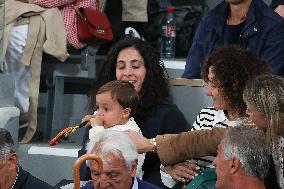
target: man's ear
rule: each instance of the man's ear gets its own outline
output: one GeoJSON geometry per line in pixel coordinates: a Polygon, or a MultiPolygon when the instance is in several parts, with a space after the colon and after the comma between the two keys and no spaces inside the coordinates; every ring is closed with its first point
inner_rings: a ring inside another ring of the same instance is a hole
{"type": "Polygon", "coordinates": [[[240,168],[241,170],[241,163],[239,159],[235,157],[233,157],[230,161],[230,173],[233,174],[234,174],[239,171],[240,168]]]}
{"type": "Polygon", "coordinates": [[[17,167],[18,161],[18,157],[17,153],[11,153],[8,158],[8,162],[10,167],[13,168],[17,167]]]}
{"type": "Polygon", "coordinates": [[[130,108],[125,108],[123,112],[123,118],[128,118],[130,116],[131,110],[130,108]]]}
{"type": "Polygon", "coordinates": [[[131,176],[134,177],[136,176],[137,167],[138,163],[138,160],[134,160],[132,163],[130,171],[131,176]]]}

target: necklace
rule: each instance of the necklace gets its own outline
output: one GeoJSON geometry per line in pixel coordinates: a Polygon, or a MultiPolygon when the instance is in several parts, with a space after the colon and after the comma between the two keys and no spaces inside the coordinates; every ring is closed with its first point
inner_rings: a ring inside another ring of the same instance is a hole
{"type": "Polygon", "coordinates": [[[15,179],[10,189],[14,189],[15,186],[17,182],[19,173],[19,165],[17,168],[17,174],[15,179]]]}

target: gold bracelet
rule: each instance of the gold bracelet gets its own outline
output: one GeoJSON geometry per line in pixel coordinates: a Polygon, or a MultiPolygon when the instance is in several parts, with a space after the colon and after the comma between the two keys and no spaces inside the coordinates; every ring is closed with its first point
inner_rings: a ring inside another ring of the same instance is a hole
{"type": "Polygon", "coordinates": [[[154,147],[152,151],[150,152],[157,153],[156,140],[156,138],[151,138],[150,140],[149,138],[149,143],[154,147]]]}

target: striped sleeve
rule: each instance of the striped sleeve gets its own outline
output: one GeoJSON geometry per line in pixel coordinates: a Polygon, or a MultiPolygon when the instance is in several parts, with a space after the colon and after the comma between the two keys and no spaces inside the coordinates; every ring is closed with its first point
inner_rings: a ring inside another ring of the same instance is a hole
{"type": "Polygon", "coordinates": [[[209,107],[201,110],[201,111],[197,117],[194,123],[193,122],[193,126],[192,130],[210,129],[214,126],[214,121],[215,115],[216,115],[218,111],[214,108],[213,107],[209,107]]]}

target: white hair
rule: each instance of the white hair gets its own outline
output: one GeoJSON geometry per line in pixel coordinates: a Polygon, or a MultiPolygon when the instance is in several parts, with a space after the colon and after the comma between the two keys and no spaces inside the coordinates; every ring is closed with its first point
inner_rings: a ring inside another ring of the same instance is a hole
{"type": "Polygon", "coordinates": [[[225,134],[224,139],[224,156],[227,160],[231,159],[235,157],[239,159],[241,163],[241,167],[243,168],[247,175],[255,176],[262,180],[267,176],[269,168],[270,155],[270,151],[269,146],[265,138],[264,132],[250,125],[242,124],[241,125],[228,129],[225,134]]]}
{"type": "Polygon", "coordinates": [[[14,147],[14,142],[11,135],[8,130],[4,129],[5,128],[0,128],[0,160],[4,160],[13,152],[15,152],[14,147]]]}
{"type": "MultiPolygon", "coordinates": [[[[107,129],[97,134],[96,138],[90,140],[88,144],[87,145],[87,154],[95,154],[100,157],[101,157],[104,163],[106,160],[106,155],[111,154],[109,153],[118,155],[124,159],[126,168],[127,168],[130,172],[133,161],[138,160],[138,154],[137,149],[135,145],[131,139],[124,133],[120,131],[109,130],[107,129]],[[98,149],[100,150],[96,150],[96,148],[98,149]]],[[[87,162],[87,165],[89,165],[89,162],[87,162]]]]}

